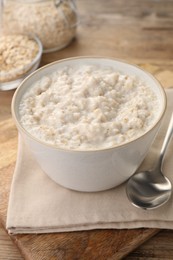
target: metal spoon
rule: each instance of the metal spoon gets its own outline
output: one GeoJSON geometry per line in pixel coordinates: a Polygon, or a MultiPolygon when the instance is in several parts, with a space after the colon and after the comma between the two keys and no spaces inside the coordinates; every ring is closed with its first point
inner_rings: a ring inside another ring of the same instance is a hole
{"type": "Polygon", "coordinates": [[[172,186],[170,182],[167,177],[164,176],[162,172],[162,164],[165,153],[169,143],[170,143],[173,133],[173,114],[172,114],[166,135],[162,146],[159,158],[155,166],[152,170],[148,171],[145,171],[137,173],[131,177],[127,183],[126,190],[127,196],[134,206],[145,209],[152,209],[160,206],[166,203],[169,199],[171,195],[172,191],[172,186]]]}

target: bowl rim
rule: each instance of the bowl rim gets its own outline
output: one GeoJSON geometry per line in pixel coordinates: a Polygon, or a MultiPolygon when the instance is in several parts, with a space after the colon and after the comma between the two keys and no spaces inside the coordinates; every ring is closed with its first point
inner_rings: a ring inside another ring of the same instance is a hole
{"type": "Polygon", "coordinates": [[[95,56],[79,56],[62,59],[53,62],[43,66],[33,72],[22,81],[16,90],[13,96],[11,104],[11,110],[13,119],[20,133],[20,131],[38,143],[42,145],[55,150],[67,152],[72,153],[82,153],[101,152],[107,151],[109,150],[122,148],[129,144],[133,143],[137,141],[150,132],[158,125],[164,116],[167,106],[167,100],[165,91],[161,83],[150,73],[137,65],[130,62],[124,60],[106,56],[99,56],[93,55],[95,56]],[[163,108],[158,118],[152,126],[152,127],[148,129],[148,130],[138,137],[122,144],[114,146],[104,148],[94,149],[85,150],[85,149],[78,150],[67,148],[59,147],[52,144],[47,143],[35,137],[31,134],[23,127],[19,121],[16,116],[16,112],[15,101],[19,91],[28,79],[32,77],[34,75],[47,68],[55,65],[56,64],[62,63],[65,61],[76,60],[78,59],[101,59],[110,60],[122,63],[126,65],[130,65],[143,72],[155,82],[157,86],[161,91],[163,95],[163,108]]]}

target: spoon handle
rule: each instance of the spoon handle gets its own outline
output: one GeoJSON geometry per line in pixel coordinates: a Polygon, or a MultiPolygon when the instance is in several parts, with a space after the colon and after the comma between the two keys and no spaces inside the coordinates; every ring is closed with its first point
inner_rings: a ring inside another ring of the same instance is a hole
{"type": "Polygon", "coordinates": [[[157,164],[155,168],[156,169],[161,169],[164,156],[168,146],[172,138],[173,132],[173,113],[172,113],[168,128],[164,139],[162,147],[160,153],[159,159],[157,164]]]}

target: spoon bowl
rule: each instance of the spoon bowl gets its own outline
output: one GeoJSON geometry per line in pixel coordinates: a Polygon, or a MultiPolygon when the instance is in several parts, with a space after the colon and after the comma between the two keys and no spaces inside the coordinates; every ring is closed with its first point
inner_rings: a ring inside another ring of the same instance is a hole
{"type": "Polygon", "coordinates": [[[169,199],[171,195],[172,187],[172,186],[168,178],[161,175],[162,174],[158,175],[158,179],[155,179],[155,177],[153,177],[153,172],[151,171],[145,171],[134,175],[134,177],[130,179],[127,185],[127,194],[133,205],[145,209],[152,209],[160,206],[166,203],[169,199]]]}
{"type": "Polygon", "coordinates": [[[171,183],[168,178],[163,175],[162,170],[162,165],[164,156],[169,143],[170,143],[173,133],[173,113],[171,117],[171,118],[165,138],[162,147],[159,158],[153,170],[148,170],[137,173],[132,176],[127,183],[126,190],[126,191],[128,198],[134,206],[145,209],[151,209],[156,208],[166,203],[169,199],[172,193],[172,187],[171,183]]]}

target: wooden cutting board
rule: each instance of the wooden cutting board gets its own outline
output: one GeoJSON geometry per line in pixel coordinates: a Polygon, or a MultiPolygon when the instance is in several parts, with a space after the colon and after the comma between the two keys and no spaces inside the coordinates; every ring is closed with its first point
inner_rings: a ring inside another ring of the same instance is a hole
{"type": "MultiPolygon", "coordinates": [[[[129,253],[160,230],[156,229],[137,229],[135,230],[96,230],[90,231],[72,232],[52,234],[41,234],[35,235],[31,234],[23,235],[18,235],[10,236],[19,248],[23,256],[27,259],[41,259],[39,260],[48,259],[120,259],[129,253]]],[[[0,124],[0,156],[1,160],[0,175],[0,220],[5,228],[8,201],[12,176],[14,171],[17,148],[17,131],[11,118],[2,121],[0,124]]]]}

